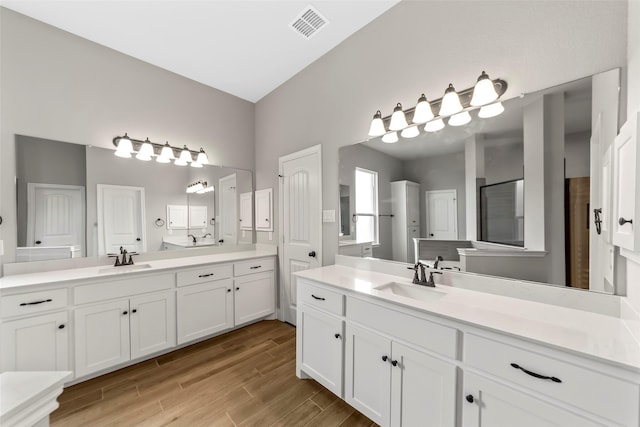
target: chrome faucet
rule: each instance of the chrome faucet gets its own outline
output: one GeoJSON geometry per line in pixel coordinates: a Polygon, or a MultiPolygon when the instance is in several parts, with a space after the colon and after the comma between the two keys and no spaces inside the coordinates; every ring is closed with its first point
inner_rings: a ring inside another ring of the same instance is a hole
{"type": "Polygon", "coordinates": [[[133,255],[137,255],[137,252],[128,252],[125,248],[121,246],[120,249],[120,254],[109,253],[107,257],[115,257],[116,259],[114,265],[114,267],[129,265],[133,265],[134,263],[133,259],[133,255]],[[127,261],[127,254],[129,254],[129,258],[127,261]],[[122,259],[119,258],[121,255],[122,259]]]}
{"type": "Polygon", "coordinates": [[[200,238],[202,239],[206,238],[208,236],[212,236],[211,233],[207,233],[205,234],[200,238]]]}
{"type": "Polygon", "coordinates": [[[188,234],[187,237],[191,237],[192,238],[192,242],[195,244],[197,243],[197,239],[194,235],[190,234],[188,234]]]}
{"type": "Polygon", "coordinates": [[[438,269],[439,262],[443,261],[443,257],[438,255],[436,258],[436,259],[433,266],[434,269],[438,269]]]}
{"type": "MultiPolygon", "coordinates": [[[[433,278],[433,274],[443,274],[442,272],[434,271],[430,271],[428,279],[427,280],[426,273],[426,265],[419,261],[412,267],[407,268],[414,270],[414,277],[412,281],[413,285],[414,284],[431,287],[435,287],[435,282],[433,278]]],[[[441,262],[443,258],[438,257],[441,262]]],[[[438,261],[436,259],[436,264],[438,261]]]]}

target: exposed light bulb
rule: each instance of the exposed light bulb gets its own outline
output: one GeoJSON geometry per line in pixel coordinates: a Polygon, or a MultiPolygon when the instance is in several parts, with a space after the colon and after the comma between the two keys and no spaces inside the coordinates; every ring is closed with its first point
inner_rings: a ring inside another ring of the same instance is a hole
{"type": "Polygon", "coordinates": [[[442,99],[441,104],[440,110],[438,116],[449,116],[457,113],[463,110],[459,97],[452,84],[449,84],[442,99]]]}
{"type": "Polygon", "coordinates": [[[209,164],[208,158],[206,154],[203,149],[204,148],[200,148],[200,150],[197,156],[196,162],[200,164],[200,165],[204,165],[209,164]]]}
{"type": "Polygon", "coordinates": [[[465,111],[454,115],[449,118],[448,123],[451,126],[461,126],[466,124],[470,122],[471,121],[471,117],[468,111],[465,111]]]}
{"type": "Polygon", "coordinates": [[[374,115],[371,123],[368,135],[372,137],[382,136],[386,132],[382,118],[381,110],[378,110],[374,115]]]}
{"type": "Polygon", "coordinates": [[[484,106],[479,110],[478,117],[483,118],[488,118],[497,116],[501,114],[504,110],[504,108],[501,102],[497,102],[489,105],[484,106]]]}
{"type": "Polygon", "coordinates": [[[119,157],[126,158],[130,158],[133,151],[132,143],[126,132],[123,137],[119,138],[118,141],[117,148],[114,154],[119,157]]]}
{"type": "Polygon", "coordinates": [[[399,139],[398,138],[397,132],[391,132],[382,136],[381,140],[385,143],[394,143],[398,142],[399,139]]]}
{"type": "Polygon", "coordinates": [[[397,131],[406,128],[408,125],[405,114],[400,103],[397,104],[391,117],[390,125],[389,126],[389,130],[393,131],[397,131]]]}
{"type": "Polygon", "coordinates": [[[495,89],[493,82],[485,72],[486,71],[482,71],[481,75],[478,77],[477,82],[474,88],[472,97],[470,103],[471,106],[480,106],[488,104],[498,99],[498,94],[495,89]]]}
{"type": "Polygon", "coordinates": [[[401,135],[403,138],[407,138],[407,139],[416,137],[420,133],[417,125],[413,125],[402,130],[401,135]]]}
{"type": "Polygon", "coordinates": [[[144,161],[150,161],[153,154],[154,154],[153,147],[150,142],[148,138],[141,144],[140,148],[136,156],[136,159],[144,161]]]}
{"type": "Polygon", "coordinates": [[[414,111],[413,120],[412,118],[413,123],[418,124],[424,123],[435,118],[432,110],[431,105],[427,100],[425,94],[422,94],[418,101],[414,111]]]}
{"type": "Polygon", "coordinates": [[[435,132],[440,130],[444,128],[446,126],[445,125],[442,119],[436,119],[425,124],[424,130],[428,132],[435,132]]]}

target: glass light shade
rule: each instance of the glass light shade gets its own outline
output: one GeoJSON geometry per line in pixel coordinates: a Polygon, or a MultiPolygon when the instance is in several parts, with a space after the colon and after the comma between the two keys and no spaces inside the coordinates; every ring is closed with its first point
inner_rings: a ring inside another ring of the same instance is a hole
{"type": "Polygon", "coordinates": [[[470,122],[471,121],[471,117],[468,111],[463,111],[465,112],[459,113],[454,115],[449,118],[448,123],[451,126],[461,126],[466,124],[470,122]]]}
{"type": "Polygon", "coordinates": [[[201,190],[197,191],[197,194],[202,194],[214,191],[214,187],[212,186],[207,186],[201,190]]]}
{"type": "Polygon", "coordinates": [[[136,159],[146,161],[150,161],[153,154],[154,154],[153,147],[147,139],[141,146],[136,156],[136,159]]]}
{"type": "Polygon", "coordinates": [[[457,113],[463,110],[459,97],[451,83],[447,88],[441,102],[441,106],[439,112],[439,116],[449,116],[457,113]]]}
{"type": "Polygon", "coordinates": [[[368,135],[374,137],[380,136],[385,134],[386,132],[382,118],[381,112],[379,109],[374,115],[371,123],[368,135]]]}
{"type": "Polygon", "coordinates": [[[157,162],[162,163],[168,163],[175,158],[172,147],[170,146],[168,142],[166,142],[164,146],[162,148],[160,154],[156,159],[157,162]]]}
{"type": "Polygon", "coordinates": [[[201,147],[200,151],[197,156],[196,162],[200,164],[200,165],[204,165],[209,164],[208,158],[206,154],[202,148],[201,147]]]}
{"type": "Polygon", "coordinates": [[[204,189],[204,186],[202,182],[200,181],[188,185],[188,186],[186,190],[187,193],[195,193],[200,191],[204,189]]]}
{"type": "Polygon", "coordinates": [[[424,123],[434,118],[434,115],[432,111],[430,103],[427,100],[425,94],[422,94],[418,101],[414,111],[413,120],[412,118],[413,123],[419,124],[424,123]]]}
{"type": "Polygon", "coordinates": [[[117,148],[115,154],[116,156],[126,158],[130,158],[133,151],[132,141],[128,137],[126,133],[124,137],[118,139],[118,143],[117,148]]]}
{"type": "Polygon", "coordinates": [[[391,132],[382,136],[382,142],[387,143],[394,143],[398,142],[399,139],[398,138],[397,132],[391,132]]]}
{"type": "Polygon", "coordinates": [[[480,106],[488,104],[494,101],[499,97],[495,89],[493,82],[485,72],[483,71],[479,77],[473,91],[472,100],[471,98],[470,105],[473,106],[480,106]]]}
{"type": "Polygon", "coordinates": [[[192,162],[191,152],[187,149],[186,144],[180,154],[179,158],[176,160],[175,164],[180,165],[185,165],[190,162],[192,162]]]}
{"type": "Polygon", "coordinates": [[[156,162],[159,163],[169,163],[170,161],[170,159],[166,158],[161,157],[163,156],[157,156],[156,158],[156,162]]]}
{"type": "Polygon", "coordinates": [[[435,132],[440,130],[444,128],[446,126],[445,125],[442,119],[438,119],[426,123],[424,129],[425,131],[430,132],[435,132]]]}
{"type": "Polygon", "coordinates": [[[394,109],[393,115],[392,113],[389,130],[395,131],[403,129],[407,127],[408,125],[404,111],[402,110],[402,106],[399,102],[394,109]]]}
{"type": "Polygon", "coordinates": [[[202,164],[196,161],[192,161],[190,165],[191,167],[198,168],[202,168],[203,166],[202,164]]]}
{"type": "Polygon", "coordinates": [[[501,102],[496,103],[484,106],[479,110],[478,117],[483,118],[487,118],[494,117],[501,114],[505,110],[501,102]]]}
{"type": "Polygon", "coordinates": [[[419,130],[417,126],[418,125],[416,125],[405,128],[401,133],[402,138],[413,138],[419,135],[419,130]]]}

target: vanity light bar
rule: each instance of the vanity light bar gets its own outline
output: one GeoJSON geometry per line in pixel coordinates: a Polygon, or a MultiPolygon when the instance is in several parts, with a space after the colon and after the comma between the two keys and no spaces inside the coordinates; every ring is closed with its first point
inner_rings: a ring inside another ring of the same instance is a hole
{"type": "Polygon", "coordinates": [[[113,139],[113,143],[116,148],[114,155],[125,158],[131,158],[134,153],[137,159],[145,161],[150,161],[154,155],[158,163],[168,163],[173,160],[175,165],[184,166],[190,163],[192,167],[202,167],[202,165],[209,164],[208,157],[201,147],[199,151],[189,150],[185,144],[183,148],[172,147],[167,141],[164,145],[152,142],[147,138],[143,141],[129,137],[126,132],[123,136],[117,136],[113,139]]]}
{"type": "Polygon", "coordinates": [[[506,92],[508,86],[506,81],[499,79],[491,80],[483,70],[475,86],[457,92],[452,84],[448,86],[443,97],[429,102],[425,95],[421,95],[416,106],[403,111],[401,104],[397,103],[392,115],[383,117],[380,110],[376,111],[371,122],[369,133],[369,137],[378,137],[406,129],[412,126],[425,124],[424,130],[428,132],[436,131],[444,127],[443,118],[449,117],[448,123],[453,126],[459,126],[469,122],[468,112],[481,108],[480,118],[492,117],[491,113],[496,115],[504,111],[498,99],[506,92]],[[406,119],[412,117],[411,121],[406,119]]]}

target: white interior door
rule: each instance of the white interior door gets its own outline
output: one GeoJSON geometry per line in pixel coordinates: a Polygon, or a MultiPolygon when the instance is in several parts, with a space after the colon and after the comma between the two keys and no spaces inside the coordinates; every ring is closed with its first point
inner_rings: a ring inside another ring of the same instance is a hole
{"type": "Polygon", "coordinates": [[[97,188],[98,198],[98,233],[99,243],[98,252],[100,256],[109,253],[118,253],[120,246],[130,252],[141,252],[146,251],[146,231],[144,215],[145,209],[144,188],[140,187],[119,186],[98,184],[97,188]]]}
{"type": "Polygon", "coordinates": [[[26,246],[37,246],[42,247],[79,245],[84,256],[85,250],[85,188],[81,186],[57,185],[34,183],[27,183],[28,206],[27,213],[27,239],[26,246]]]}
{"type": "Polygon", "coordinates": [[[236,174],[232,174],[219,179],[220,195],[220,213],[219,217],[221,222],[220,227],[220,238],[223,239],[225,244],[237,245],[238,213],[238,197],[236,187],[236,174]]]}
{"type": "Polygon", "coordinates": [[[427,238],[441,240],[458,240],[457,219],[457,190],[442,190],[440,191],[425,191],[425,198],[427,217],[427,238]]]}
{"type": "Polygon", "coordinates": [[[321,147],[319,145],[279,158],[279,171],[281,178],[280,205],[281,255],[280,260],[281,266],[280,319],[292,324],[296,324],[296,284],[292,277],[292,273],[321,266],[322,232],[321,212],[322,206],[321,167],[321,147]]]}

